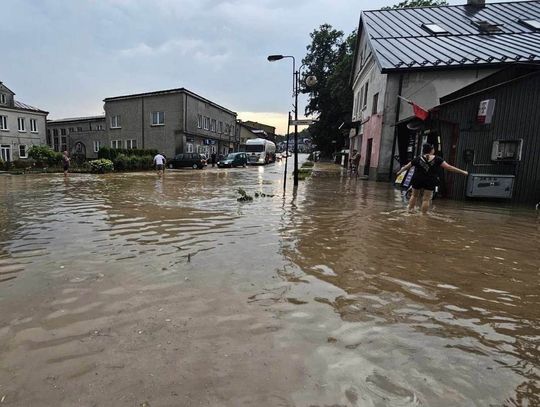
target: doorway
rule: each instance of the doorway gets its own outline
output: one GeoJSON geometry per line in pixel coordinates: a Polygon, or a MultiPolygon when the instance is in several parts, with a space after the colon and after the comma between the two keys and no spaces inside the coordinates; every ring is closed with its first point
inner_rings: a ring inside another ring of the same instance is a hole
{"type": "Polygon", "coordinates": [[[11,160],[11,146],[9,145],[1,145],[0,148],[0,159],[5,162],[10,162],[11,160]]]}
{"type": "Polygon", "coordinates": [[[364,175],[369,177],[369,173],[371,164],[372,146],[373,140],[374,139],[370,138],[367,140],[366,151],[366,156],[364,168],[364,175]]]}

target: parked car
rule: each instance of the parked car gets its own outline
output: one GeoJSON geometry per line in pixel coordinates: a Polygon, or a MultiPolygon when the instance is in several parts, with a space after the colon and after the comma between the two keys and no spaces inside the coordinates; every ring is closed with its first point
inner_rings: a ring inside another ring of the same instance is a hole
{"type": "Polygon", "coordinates": [[[202,169],[206,165],[206,161],[203,155],[199,153],[182,153],[184,154],[179,154],[174,157],[169,163],[169,168],[177,168],[190,167],[194,169],[202,169]]]}
{"type": "Polygon", "coordinates": [[[229,167],[246,166],[248,162],[247,154],[244,152],[238,152],[236,153],[231,153],[229,154],[224,158],[218,162],[218,167],[222,168],[225,167],[229,167]]]}

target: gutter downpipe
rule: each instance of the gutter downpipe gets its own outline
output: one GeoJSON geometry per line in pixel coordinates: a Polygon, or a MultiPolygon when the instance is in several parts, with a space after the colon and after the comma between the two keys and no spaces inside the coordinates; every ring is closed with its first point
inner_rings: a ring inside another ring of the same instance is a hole
{"type": "MultiPolygon", "coordinates": [[[[401,104],[401,100],[398,96],[398,99],[396,109],[395,125],[394,132],[394,139],[393,141],[391,157],[389,169],[389,182],[392,182],[393,178],[393,162],[395,154],[397,138],[398,138],[398,128],[397,124],[399,120],[399,116],[401,104]]],[[[401,95],[402,91],[403,83],[403,73],[400,73],[398,95],[401,95]]]]}

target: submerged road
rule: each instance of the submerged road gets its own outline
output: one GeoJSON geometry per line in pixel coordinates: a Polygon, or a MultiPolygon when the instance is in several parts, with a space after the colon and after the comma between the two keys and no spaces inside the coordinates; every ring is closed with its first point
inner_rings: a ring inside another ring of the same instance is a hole
{"type": "Polygon", "coordinates": [[[56,175],[0,176],[0,406],[17,406],[415,406],[540,406],[540,224],[535,212],[480,203],[436,201],[432,216],[407,215],[398,192],[386,184],[349,179],[338,168],[325,163],[293,193],[291,179],[286,196],[282,196],[282,163],[262,167],[169,171],[160,179],[153,173],[90,175],[56,175]],[[275,195],[240,204],[236,199],[239,186],[251,194],[259,191],[275,195]]]}

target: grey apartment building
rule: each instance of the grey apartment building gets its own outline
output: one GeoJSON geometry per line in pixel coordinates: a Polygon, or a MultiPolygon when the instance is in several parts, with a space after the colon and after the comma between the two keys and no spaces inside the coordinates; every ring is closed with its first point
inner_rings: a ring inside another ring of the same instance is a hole
{"type": "Polygon", "coordinates": [[[104,115],[96,116],[69,118],[47,121],[47,130],[46,139],[47,145],[56,151],[69,151],[71,155],[77,155],[86,158],[97,158],[99,149],[108,143],[106,132],[106,120],[104,115]]]}
{"type": "Polygon", "coordinates": [[[170,158],[179,153],[198,152],[208,155],[213,153],[222,154],[238,150],[239,140],[239,135],[236,128],[236,113],[196,94],[184,88],[174,89],[112,97],[104,99],[106,121],[107,145],[113,148],[128,148],[157,149],[170,158]]]}
{"type": "Polygon", "coordinates": [[[15,100],[15,94],[0,81],[0,159],[3,161],[12,161],[18,159],[24,159],[28,158],[28,152],[31,147],[35,145],[41,145],[45,143],[45,133],[47,112],[15,100]]]}

